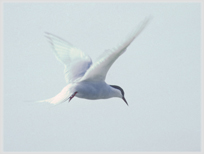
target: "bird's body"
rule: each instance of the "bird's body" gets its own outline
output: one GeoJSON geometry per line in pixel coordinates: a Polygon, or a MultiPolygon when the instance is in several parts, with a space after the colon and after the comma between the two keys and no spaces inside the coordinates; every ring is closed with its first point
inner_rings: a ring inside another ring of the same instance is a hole
{"type": "Polygon", "coordinates": [[[108,85],[103,81],[95,81],[91,82],[87,81],[83,81],[81,82],[76,84],[75,88],[78,93],[77,92],[76,97],[88,99],[94,100],[99,98],[102,99],[106,99],[111,97],[111,89],[109,85],[108,85]]]}
{"type": "Polygon", "coordinates": [[[70,97],[70,96],[76,92],[78,92],[73,96],[80,98],[88,99],[92,100],[101,99],[107,99],[113,97],[119,97],[121,96],[120,91],[119,91],[102,81],[97,82],[97,81],[92,82],[88,81],[81,81],[83,82],[71,83],[69,84],[63,88],[61,92],[51,99],[43,100],[43,102],[46,101],[52,104],[56,104],[61,103],[67,100],[71,100],[70,97]]]}
{"type": "Polygon", "coordinates": [[[113,97],[118,97],[123,99],[128,106],[126,99],[125,101],[124,92],[121,87],[114,85],[108,85],[105,81],[106,75],[108,71],[111,66],[120,55],[124,53],[127,48],[130,44],[135,38],[144,28],[148,22],[149,18],[144,20],[130,36],[118,46],[110,50],[105,51],[102,56],[101,56],[93,64],[91,58],[79,49],[75,47],[71,44],[64,40],[56,36],[46,32],[46,37],[49,39],[51,44],[54,49],[54,53],[56,57],[60,62],[64,64],[65,68],[64,71],[65,75],[65,79],[68,85],[64,87],[61,92],[54,97],[49,99],[37,102],[48,102],[52,104],[56,104],[64,102],[68,100],[70,101],[73,97],[75,97],[93,100],[100,99],[107,99],[113,97]]]}
{"type": "Polygon", "coordinates": [[[77,91],[77,94],[74,96],[81,98],[89,99],[93,100],[98,99],[107,99],[112,97],[116,97],[119,96],[118,91],[114,91],[116,90],[110,86],[103,81],[92,81],[94,82],[86,81],[81,81],[83,82],[76,83],[71,86],[74,89],[72,90],[73,92],[77,91]]]}

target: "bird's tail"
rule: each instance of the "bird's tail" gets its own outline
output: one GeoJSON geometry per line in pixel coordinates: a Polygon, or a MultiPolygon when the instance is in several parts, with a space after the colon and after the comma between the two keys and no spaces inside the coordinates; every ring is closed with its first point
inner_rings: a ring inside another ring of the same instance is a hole
{"type": "Polygon", "coordinates": [[[54,105],[61,103],[62,103],[68,100],[70,96],[69,85],[65,87],[64,87],[61,92],[54,97],[44,100],[38,101],[36,102],[42,103],[43,102],[47,102],[54,105]]]}
{"type": "Polygon", "coordinates": [[[53,102],[53,101],[55,97],[50,98],[45,100],[36,101],[37,103],[41,103],[46,102],[53,104],[54,103],[50,103],[53,102]]]}

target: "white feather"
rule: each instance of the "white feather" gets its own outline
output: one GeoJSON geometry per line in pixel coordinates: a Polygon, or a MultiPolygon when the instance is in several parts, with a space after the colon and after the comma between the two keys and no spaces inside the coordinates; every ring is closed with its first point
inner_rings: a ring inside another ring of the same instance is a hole
{"type": "Polygon", "coordinates": [[[127,48],[130,44],[140,33],[145,27],[149,21],[150,20],[150,16],[149,18],[147,18],[136,27],[136,28],[127,39],[124,40],[121,44],[114,48],[106,51],[99,57],[97,61],[93,63],[91,67],[89,68],[85,74],[81,79],[81,81],[84,80],[104,81],[106,77],[106,75],[108,71],[111,66],[119,56],[125,52],[127,48]]]}
{"type": "Polygon", "coordinates": [[[64,71],[66,83],[69,83],[74,82],[80,79],[85,73],[90,66],[91,66],[92,62],[91,58],[79,49],[75,47],[70,43],[52,34],[48,33],[46,33],[46,36],[49,40],[52,45],[53,49],[54,49],[54,53],[56,57],[60,62],[64,64],[64,71]]]}

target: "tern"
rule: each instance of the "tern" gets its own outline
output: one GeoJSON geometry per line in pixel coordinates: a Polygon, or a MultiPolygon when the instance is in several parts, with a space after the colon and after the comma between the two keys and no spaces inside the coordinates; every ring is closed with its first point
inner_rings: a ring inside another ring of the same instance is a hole
{"type": "Polygon", "coordinates": [[[124,90],[120,86],[114,85],[108,85],[105,81],[106,76],[108,71],[117,58],[125,52],[127,48],[131,43],[140,33],[145,27],[149,21],[150,17],[146,18],[138,24],[133,32],[127,38],[114,48],[107,50],[93,63],[91,58],[79,49],[74,46],[70,43],[59,37],[47,32],[45,34],[52,46],[54,50],[53,50],[56,57],[64,66],[64,71],[65,79],[67,84],[61,91],[61,92],[54,97],[44,100],[37,102],[47,102],[55,105],[56,104],[62,103],[66,101],[71,101],[75,97],[92,100],[101,99],[106,99],[114,97],[118,97],[122,99],[128,105],[124,95],[125,95],[124,90]]]}

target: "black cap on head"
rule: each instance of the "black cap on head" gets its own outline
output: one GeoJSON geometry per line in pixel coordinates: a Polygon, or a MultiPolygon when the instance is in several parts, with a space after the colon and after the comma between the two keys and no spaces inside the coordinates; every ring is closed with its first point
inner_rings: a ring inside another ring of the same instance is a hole
{"type": "Polygon", "coordinates": [[[116,85],[109,85],[112,87],[121,91],[122,97],[122,98],[125,102],[127,104],[128,106],[128,104],[124,96],[124,90],[120,87],[116,85]]]}

